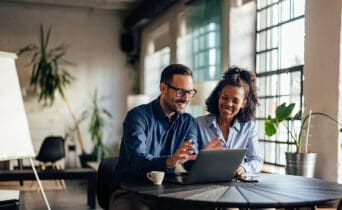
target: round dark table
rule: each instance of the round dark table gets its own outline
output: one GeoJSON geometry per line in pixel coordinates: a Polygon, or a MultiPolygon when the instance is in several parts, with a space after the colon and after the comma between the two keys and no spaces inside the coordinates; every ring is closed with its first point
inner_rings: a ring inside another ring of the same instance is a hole
{"type": "Polygon", "coordinates": [[[322,180],[297,176],[273,174],[265,174],[260,174],[259,183],[246,183],[238,181],[218,183],[190,185],[185,185],[169,183],[164,182],[161,186],[154,185],[147,180],[127,183],[122,184],[122,188],[126,190],[138,193],[142,195],[162,199],[173,200],[178,202],[182,202],[194,204],[202,206],[217,207],[248,208],[281,208],[310,207],[314,209],[316,205],[329,203],[338,200],[342,198],[342,185],[332,182],[322,181],[322,180]]]}

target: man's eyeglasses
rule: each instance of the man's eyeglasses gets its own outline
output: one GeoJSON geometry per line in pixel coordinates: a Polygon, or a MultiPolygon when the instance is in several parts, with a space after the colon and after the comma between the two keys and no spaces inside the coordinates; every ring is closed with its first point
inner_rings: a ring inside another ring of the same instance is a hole
{"type": "Polygon", "coordinates": [[[190,97],[191,98],[195,96],[197,92],[197,90],[196,89],[188,90],[183,89],[179,88],[177,88],[167,83],[166,84],[167,86],[172,89],[176,91],[176,96],[178,97],[182,97],[187,94],[189,98],[190,97]]]}

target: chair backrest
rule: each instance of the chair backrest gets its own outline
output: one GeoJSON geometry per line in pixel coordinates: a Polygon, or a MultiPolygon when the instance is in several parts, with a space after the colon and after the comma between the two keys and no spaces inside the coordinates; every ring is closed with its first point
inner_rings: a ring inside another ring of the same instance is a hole
{"type": "Polygon", "coordinates": [[[65,157],[64,138],[59,136],[49,136],[44,139],[44,140],[37,156],[36,159],[43,162],[55,162],[65,157]]]}
{"type": "Polygon", "coordinates": [[[115,168],[119,159],[119,157],[111,157],[109,158],[103,159],[100,164],[98,169],[97,180],[97,196],[99,205],[104,209],[108,209],[109,204],[109,200],[113,189],[112,188],[112,181],[115,168]]]}

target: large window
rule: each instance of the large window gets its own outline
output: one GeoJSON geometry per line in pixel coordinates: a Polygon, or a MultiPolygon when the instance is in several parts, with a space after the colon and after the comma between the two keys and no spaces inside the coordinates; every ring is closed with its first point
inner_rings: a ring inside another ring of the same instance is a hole
{"type": "Polygon", "coordinates": [[[145,57],[144,66],[145,72],[145,83],[144,81],[145,87],[145,94],[149,96],[149,98],[153,98],[157,97],[160,93],[159,88],[160,78],[161,72],[166,66],[170,64],[170,48],[168,47],[164,47],[166,48],[161,49],[150,54],[145,57]]]}
{"type": "Polygon", "coordinates": [[[260,105],[257,110],[257,125],[259,130],[260,146],[266,163],[283,166],[285,163],[285,151],[295,151],[295,143],[291,141],[285,128],[275,136],[271,138],[264,136],[264,121],[268,115],[274,115],[275,107],[283,102],[292,103],[296,103],[296,110],[302,109],[303,99],[303,93],[302,89],[304,57],[304,28],[305,0],[257,0],[257,17],[256,50],[256,68],[258,92],[260,105]]]}
{"type": "Polygon", "coordinates": [[[201,1],[193,5],[188,5],[186,12],[186,29],[185,35],[182,35],[177,41],[177,62],[183,63],[190,66],[193,71],[193,77],[195,82],[215,80],[219,79],[222,73],[221,62],[221,12],[222,0],[212,0],[210,1],[201,1]]]}

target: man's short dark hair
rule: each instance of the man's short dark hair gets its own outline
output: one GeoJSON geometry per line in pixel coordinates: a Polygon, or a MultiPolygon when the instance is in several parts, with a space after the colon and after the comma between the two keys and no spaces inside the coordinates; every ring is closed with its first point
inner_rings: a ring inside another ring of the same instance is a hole
{"type": "Polygon", "coordinates": [[[180,64],[171,64],[169,65],[163,69],[161,76],[160,83],[168,83],[172,82],[173,76],[173,75],[178,74],[183,75],[187,75],[192,77],[192,72],[190,68],[184,65],[180,64]]]}

